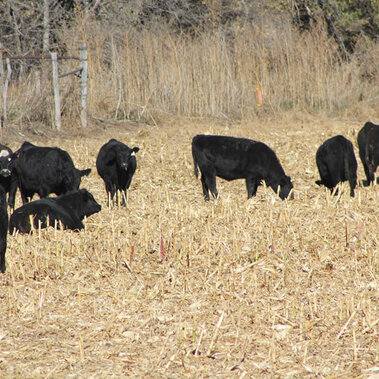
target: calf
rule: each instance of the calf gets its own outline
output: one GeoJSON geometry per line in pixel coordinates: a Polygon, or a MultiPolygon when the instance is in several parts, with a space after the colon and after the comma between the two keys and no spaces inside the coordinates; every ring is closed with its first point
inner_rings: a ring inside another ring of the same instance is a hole
{"type": "Polygon", "coordinates": [[[31,200],[36,192],[41,198],[46,197],[51,193],[55,193],[58,196],[72,190],[76,190],[80,187],[81,177],[89,174],[92,169],[80,170],[76,169],[70,156],[67,152],[56,147],[42,147],[36,146],[28,142],[24,142],[19,150],[14,153],[11,158],[12,164],[12,178],[9,199],[9,205],[14,209],[15,195],[18,186],[20,191],[23,204],[31,200]]]}
{"type": "Polygon", "coordinates": [[[316,162],[320,174],[321,180],[316,181],[316,184],[325,186],[333,192],[333,190],[339,182],[349,181],[350,187],[350,196],[354,197],[354,192],[357,182],[357,164],[352,143],[340,134],[325,141],[318,149],[316,155],[316,162]]]}
{"type": "Polygon", "coordinates": [[[3,274],[6,270],[5,260],[5,256],[7,245],[8,218],[6,198],[6,192],[2,185],[0,185],[0,270],[3,274]]]}
{"type": "Polygon", "coordinates": [[[0,184],[4,189],[6,193],[9,192],[10,188],[11,180],[11,162],[12,150],[6,146],[1,144],[0,145],[0,184]]]}
{"type": "Polygon", "coordinates": [[[379,164],[379,125],[374,124],[371,122],[366,122],[365,124],[359,132],[357,138],[359,149],[359,153],[364,169],[367,179],[367,186],[374,182],[375,176],[375,172],[379,164]]]}
{"type": "Polygon", "coordinates": [[[12,235],[15,230],[21,233],[28,233],[32,230],[31,219],[33,220],[33,229],[44,228],[55,225],[58,229],[62,223],[63,229],[80,230],[84,228],[82,221],[85,216],[89,216],[100,211],[101,207],[96,201],[91,193],[84,189],[68,192],[58,197],[53,197],[43,198],[26,204],[15,210],[10,218],[9,225],[9,231],[12,235]]]}
{"type": "Polygon", "coordinates": [[[116,203],[118,203],[118,191],[120,191],[122,195],[122,205],[126,206],[127,193],[126,192],[130,185],[137,166],[137,162],[135,153],[139,151],[139,147],[130,148],[122,142],[112,139],[101,147],[97,157],[96,165],[98,173],[105,183],[105,187],[108,199],[108,207],[110,204],[110,198],[113,204],[114,195],[116,194],[116,203]]]}
{"type": "Polygon", "coordinates": [[[237,179],[245,179],[248,194],[248,198],[255,196],[257,189],[262,180],[276,192],[282,200],[288,197],[293,187],[290,177],[286,175],[275,153],[268,146],[263,143],[248,139],[222,136],[206,135],[196,135],[192,141],[192,152],[194,163],[194,169],[196,177],[198,177],[198,166],[201,172],[201,181],[205,200],[209,200],[209,190],[215,198],[219,196],[216,187],[216,176],[229,181],[237,179]]]}

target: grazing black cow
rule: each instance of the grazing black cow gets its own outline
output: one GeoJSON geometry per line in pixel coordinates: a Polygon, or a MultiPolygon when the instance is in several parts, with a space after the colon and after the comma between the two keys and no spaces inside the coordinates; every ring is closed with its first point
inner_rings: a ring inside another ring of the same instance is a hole
{"type": "Polygon", "coordinates": [[[359,153],[364,169],[367,179],[367,186],[374,182],[376,168],[379,166],[379,125],[374,124],[371,122],[366,122],[365,124],[359,132],[357,138],[359,149],[359,153]]]}
{"type": "Polygon", "coordinates": [[[23,204],[31,200],[36,192],[42,198],[54,193],[58,196],[72,190],[76,190],[80,187],[81,177],[89,174],[92,169],[78,170],[75,166],[70,156],[67,152],[56,147],[42,147],[36,146],[28,142],[24,142],[19,150],[14,153],[11,158],[12,162],[12,178],[9,199],[9,205],[14,209],[15,195],[18,186],[20,191],[23,204]]]}
{"type": "Polygon", "coordinates": [[[6,197],[6,192],[2,185],[0,185],[0,270],[3,274],[6,270],[5,260],[5,256],[7,245],[8,220],[7,206],[6,197]]]}
{"type": "Polygon", "coordinates": [[[30,221],[33,218],[33,227],[36,229],[41,228],[45,228],[49,226],[55,226],[60,229],[60,222],[64,229],[79,230],[84,228],[82,221],[85,216],[89,216],[100,211],[101,207],[96,201],[91,193],[84,189],[68,192],[58,197],[51,197],[39,199],[23,205],[14,211],[10,218],[9,225],[9,231],[12,235],[15,230],[21,233],[29,233],[32,229],[30,221]]]}
{"type": "Polygon", "coordinates": [[[349,181],[351,191],[350,192],[350,196],[354,197],[354,192],[357,182],[357,163],[352,143],[343,136],[341,135],[337,135],[325,141],[318,149],[316,155],[316,162],[320,174],[321,180],[316,181],[316,184],[325,186],[333,192],[333,190],[339,182],[349,181]]]}
{"type": "Polygon", "coordinates": [[[11,183],[11,162],[12,150],[6,146],[1,144],[0,145],[0,185],[2,185],[6,193],[9,192],[11,183]]]}
{"type": "Polygon", "coordinates": [[[108,199],[108,207],[110,204],[109,196],[113,203],[114,196],[116,193],[116,203],[118,203],[118,191],[120,191],[122,195],[122,205],[126,206],[127,195],[126,190],[128,190],[137,167],[137,162],[135,153],[139,151],[139,147],[130,148],[122,142],[112,139],[101,147],[97,157],[96,165],[98,173],[104,181],[108,199]]]}
{"type": "Polygon", "coordinates": [[[273,150],[263,143],[248,139],[222,136],[206,135],[196,135],[192,141],[192,152],[194,163],[194,171],[197,178],[198,176],[198,166],[200,169],[202,186],[205,200],[209,200],[209,190],[215,198],[219,196],[216,187],[216,176],[229,181],[237,179],[245,179],[248,195],[248,199],[255,195],[258,187],[263,179],[282,199],[287,198],[293,187],[290,177],[286,175],[276,155],[273,150]]]}

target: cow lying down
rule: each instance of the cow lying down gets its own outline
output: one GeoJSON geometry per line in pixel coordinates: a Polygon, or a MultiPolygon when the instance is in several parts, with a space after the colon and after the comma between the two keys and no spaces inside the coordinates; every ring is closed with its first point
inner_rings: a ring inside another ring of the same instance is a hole
{"type": "Polygon", "coordinates": [[[216,188],[216,176],[229,181],[237,179],[245,179],[248,195],[248,199],[255,195],[258,187],[262,180],[277,193],[282,200],[288,197],[293,187],[290,177],[286,175],[275,153],[268,146],[263,143],[248,139],[222,136],[208,135],[196,135],[192,141],[192,152],[194,163],[195,175],[198,176],[198,166],[201,172],[201,181],[205,200],[209,200],[209,190],[216,199],[219,196],[216,188]]]}
{"type": "Polygon", "coordinates": [[[14,211],[9,220],[9,231],[12,235],[15,230],[21,233],[28,233],[32,230],[31,223],[33,219],[33,229],[44,228],[51,226],[59,228],[61,223],[63,229],[80,230],[84,228],[82,221],[85,216],[89,216],[100,211],[101,207],[96,201],[91,193],[84,189],[70,192],[58,197],[52,197],[44,198],[25,204],[14,211]]]}

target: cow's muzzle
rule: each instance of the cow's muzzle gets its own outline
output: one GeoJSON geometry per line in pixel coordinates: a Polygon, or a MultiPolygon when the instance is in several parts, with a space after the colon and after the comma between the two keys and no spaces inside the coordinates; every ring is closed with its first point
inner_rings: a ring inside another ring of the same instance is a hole
{"type": "Polygon", "coordinates": [[[4,169],[0,170],[0,175],[4,177],[7,177],[11,175],[11,171],[8,169],[4,169]]]}

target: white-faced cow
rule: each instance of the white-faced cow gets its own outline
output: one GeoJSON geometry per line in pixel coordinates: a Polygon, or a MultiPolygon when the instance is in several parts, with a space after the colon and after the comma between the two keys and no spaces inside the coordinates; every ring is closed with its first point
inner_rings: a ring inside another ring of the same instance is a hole
{"type": "Polygon", "coordinates": [[[6,270],[5,260],[5,256],[7,245],[8,220],[7,206],[6,197],[6,192],[2,185],[0,185],[0,272],[4,273],[6,270]]]}
{"type": "Polygon", "coordinates": [[[255,196],[257,189],[262,180],[277,193],[282,200],[288,197],[293,187],[290,177],[286,175],[276,155],[273,150],[263,143],[248,139],[223,136],[207,135],[196,135],[192,141],[192,152],[194,163],[194,169],[196,177],[198,177],[198,166],[201,172],[201,181],[205,200],[209,200],[209,190],[216,199],[219,196],[216,188],[216,176],[229,181],[237,179],[245,179],[248,194],[248,198],[255,196]]]}
{"type": "Polygon", "coordinates": [[[379,165],[379,126],[371,122],[366,122],[365,124],[359,132],[357,138],[359,149],[359,153],[364,169],[367,179],[367,186],[374,182],[375,174],[376,170],[379,165]]]}
{"type": "Polygon", "coordinates": [[[12,150],[6,146],[1,144],[0,145],[0,185],[2,185],[6,193],[10,192],[11,178],[11,162],[12,150]]]}
{"type": "Polygon", "coordinates": [[[116,193],[116,203],[118,203],[118,191],[120,191],[122,196],[122,205],[126,206],[127,193],[137,166],[137,162],[135,153],[139,151],[138,147],[130,148],[122,142],[112,139],[101,147],[97,157],[96,164],[98,173],[103,180],[104,181],[108,199],[108,207],[111,199],[113,205],[114,196],[116,193]]]}
{"type": "Polygon", "coordinates": [[[79,188],[81,181],[81,177],[89,174],[92,169],[78,170],[75,166],[70,156],[67,152],[56,147],[44,147],[36,146],[28,142],[24,142],[19,150],[12,155],[12,176],[11,187],[9,197],[9,205],[14,209],[15,196],[17,188],[19,188],[23,204],[31,200],[36,192],[41,198],[46,197],[51,193],[55,193],[58,196],[65,193],[79,188]]]}
{"type": "Polygon", "coordinates": [[[80,230],[84,228],[82,221],[85,216],[87,217],[101,210],[101,206],[97,203],[92,194],[85,189],[68,192],[58,197],[50,197],[39,199],[23,205],[12,213],[9,223],[9,231],[12,235],[15,230],[21,233],[28,233],[32,230],[31,219],[33,220],[33,228],[36,229],[51,226],[59,228],[62,224],[63,229],[80,230]]]}
{"type": "Polygon", "coordinates": [[[321,180],[316,181],[316,184],[326,186],[332,192],[339,182],[349,181],[350,187],[350,196],[354,197],[354,192],[357,182],[357,163],[352,143],[340,134],[325,141],[318,149],[316,155],[316,161],[321,180]]]}

